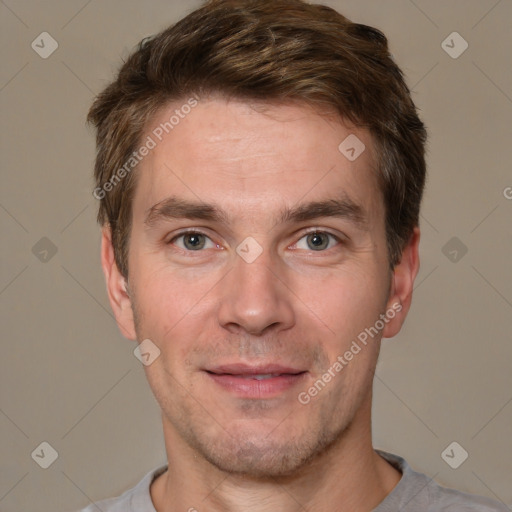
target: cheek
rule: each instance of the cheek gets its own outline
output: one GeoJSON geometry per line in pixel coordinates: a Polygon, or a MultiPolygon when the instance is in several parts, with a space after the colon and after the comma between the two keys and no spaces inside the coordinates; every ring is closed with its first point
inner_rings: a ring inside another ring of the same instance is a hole
{"type": "Polygon", "coordinates": [[[291,287],[311,313],[312,318],[316,318],[316,322],[324,325],[332,335],[337,344],[341,339],[346,342],[354,338],[363,330],[373,325],[385,307],[387,296],[387,283],[378,272],[377,266],[363,265],[349,268],[337,268],[326,274],[317,273],[308,277],[301,275],[291,287]]]}
{"type": "Polygon", "coordinates": [[[178,318],[194,307],[215,283],[217,271],[199,265],[187,267],[171,263],[168,255],[165,250],[159,249],[153,253],[141,251],[132,255],[131,263],[133,270],[133,278],[136,282],[137,296],[145,312],[153,317],[160,315],[167,317],[178,318]]]}
{"type": "Polygon", "coordinates": [[[137,280],[136,293],[138,309],[140,313],[140,327],[143,335],[155,341],[163,352],[173,352],[173,358],[186,356],[188,340],[198,339],[200,333],[212,319],[212,310],[215,306],[215,284],[223,277],[216,272],[193,269],[169,269],[165,262],[150,264],[138,266],[138,274],[133,278],[137,280]]]}

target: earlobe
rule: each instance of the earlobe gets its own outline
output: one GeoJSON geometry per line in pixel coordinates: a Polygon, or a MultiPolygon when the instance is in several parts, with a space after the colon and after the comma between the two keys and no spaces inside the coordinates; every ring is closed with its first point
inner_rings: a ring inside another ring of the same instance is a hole
{"type": "Polygon", "coordinates": [[[128,291],[126,280],[119,271],[114,256],[114,249],[112,245],[111,232],[109,225],[102,228],[101,254],[101,262],[106,282],[107,292],[110,304],[117,322],[119,328],[123,336],[132,340],[136,340],[136,337],[131,300],[128,291]]]}
{"type": "Polygon", "coordinates": [[[419,250],[420,232],[419,227],[416,227],[402,253],[401,261],[397,264],[393,270],[391,288],[386,310],[395,312],[389,315],[389,320],[384,329],[383,333],[383,337],[388,338],[395,336],[400,330],[404,322],[410,307],[412,299],[412,295],[415,279],[419,270],[419,250]]]}

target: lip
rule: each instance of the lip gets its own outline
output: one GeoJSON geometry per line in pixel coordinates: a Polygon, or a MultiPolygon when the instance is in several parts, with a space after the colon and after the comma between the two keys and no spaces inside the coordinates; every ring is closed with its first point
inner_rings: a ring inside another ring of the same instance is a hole
{"type": "Polygon", "coordinates": [[[209,373],[218,374],[227,374],[244,376],[268,374],[298,374],[304,372],[305,370],[288,366],[277,364],[249,365],[244,363],[236,363],[232,364],[228,364],[211,367],[206,369],[209,373]]]}
{"type": "Polygon", "coordinates": [[[242,398],[265,399],[274,398],[296,386],[303,380],[307,372],[306,370],[277,364],[269,364],[253,366],[240,363],[223,365],[206,369],[205,373],[212,381],[225,390],[242,398]],[[255,376],[271,376],[258,381],[255,376]]]}

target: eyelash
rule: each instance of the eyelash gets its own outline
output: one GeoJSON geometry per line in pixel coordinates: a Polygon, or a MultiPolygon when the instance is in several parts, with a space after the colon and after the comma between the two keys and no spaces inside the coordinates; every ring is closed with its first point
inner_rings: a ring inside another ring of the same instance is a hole
{"type": "MultiPolygon", "coordinates": [[[[344,240],[338,236],[330,232],[323,229],[317,228],[310,228],[308,231],[304,232],[300,238],[296,242],[292,244],[293,246],[297,245],[299,241],[311,234],[323,234],[327,235],[336,241],[338,245],[343,244],[344,240]]],[[[204,236],[207,238],[219,248],[219,244],[217,244],[205,233],[197,229],[183,231],[176,235],[165,244],[168,245],[172,245],[179,239],[188,235],[195,234],[199,234],[204,236]]],[[[177,248],[183,251],[188,253],[199,252],[203,252],[203,250],[194,251],[180,248],[177,248]]],[[[310,252],[325,252],[333,248],[329,248],[322,251],[315,251],[311,250],[310,252]]]]}
{"type": "MultiPolygon", "coordinates": [[[[198,234],[202,235],[207,238],[213,243],[217,246],[219,246],[219,244],[215,244],[207,234],[197,229],[192,229],[194,230],[188,230],[181,232],[176,235],[165,244],[168,245],[173,245],[175,241],[179,239],[188,235],[194,234],[198,234]]],[[[179,249],[186,252],[190,253],[197,252],[203,252],[201,251],[192,251],[184,249],[178,248],[179,249]]]]}
{"type": "MultiPolygon", "coordinates": [[[[337,242],[336,246],[343,244],[343,239],[336,235],[330,232],[320,228],[310,228],[308,231],[304,232],[300,238],[292,245],[296,246],[301,240],[309,235],[314,234],[323,234],[327,235],[333,239],[337,242]]],[[[316,251],[310,250],[310,252],[326,252],[333,248],[331,248],[320,251],[316,251]]]]}

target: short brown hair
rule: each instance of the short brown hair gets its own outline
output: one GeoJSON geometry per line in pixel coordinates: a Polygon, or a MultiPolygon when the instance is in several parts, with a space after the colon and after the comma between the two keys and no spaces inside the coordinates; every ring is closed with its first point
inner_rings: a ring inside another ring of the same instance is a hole
{"type": "Polygon", "coordinates": [[[98,221],[101,225],[110,224],[116,263],[123,276],[128,277],[128,251],[136,173],[125,172],[121,181],[104,193],[104,185],[112,182],[116,172],[125,165],[141,142],[147,124],[158,110],[172,100],[182,100],[191,95],[206,96],[213,93],[242,100],[259,100],[282,103],[300,101],[322,111],[332,111],[355,124],[368,129],[375,144],[379,182],[386,210],[386,232],[390,265],[394,267],[400,260],[402,251],[418,221],[426,173],[425,156],[426,130],[418,115],[401,71],[389,53],[386,37],[378,29],[352,22],[327,6],[306,3],[301,0],[210,0],[174,25],[153,37],[143,40],[121,68],[116,79],[95,99],[87,118],[97,129],[97,154],[95,168],[96,190],[101,190],[98,221]]]}

